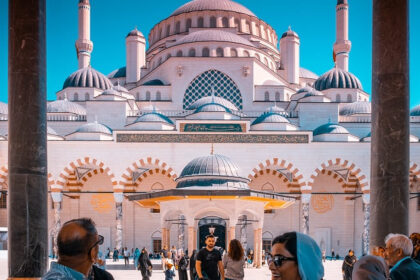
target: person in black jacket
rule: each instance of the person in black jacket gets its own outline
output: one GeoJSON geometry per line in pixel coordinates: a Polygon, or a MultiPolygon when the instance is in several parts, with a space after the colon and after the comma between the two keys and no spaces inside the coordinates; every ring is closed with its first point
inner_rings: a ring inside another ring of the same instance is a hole
{"type": "Polygon", "coordinates": [[[420,265],[413,260],[411,256],[413,249],[413,245],[410,239],[406,236],[402,234],[389,234],[385,239],[386,246],[385,253],[385,259],[388,265],[391,267],[390,274],[392,280],[416,280],[420,279],[420,265]]]}
{"type": "Polygon", "coordinates": [[[152,264],[149,258],[146,248],[143,248],[140,255],[138,262],[138,270],[140,270],[142,275],[142,279],[145,280],[149,280],[151,276],[152,272],[152,264]]]}
{"type": "Polygon", "coordinates": [[[349,250],[349,252],[347,256],[344,259],[342,267],[343,277],[344,280],[350,280],[352,279],[352,275],[353,267],[357,260],[358,259],[354,256],[354,252],[353,250],[349,250]]]}
{"type": "Polygon", "coordinates": [[[193,280],[195,279],[197,274],[196,271],[195,265],[196,261],[197,250],[193,250],[193,251],[190,258],[190,279],[193,280]]]}
{"type": "Polygon", "coordinates": [[[189,259],[187,255],[186,256],[182,249],[179,249],[178,252],[179,259],[178,262],[178,272],[179,280],[188,280],[188,271],[187,273],[189,263],[189,259]]]}

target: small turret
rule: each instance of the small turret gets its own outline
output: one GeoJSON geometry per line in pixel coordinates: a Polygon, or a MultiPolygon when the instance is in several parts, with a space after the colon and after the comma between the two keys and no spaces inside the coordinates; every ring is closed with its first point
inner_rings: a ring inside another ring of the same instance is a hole
{"type": "Polygon", "coordinates": [[[78,39],[76,42],[76,47],[79,69],[84,68],[90,66],[91,53],[93,49],[93,44],[90,40],[90,5],[89,0],[79,0],[78,9],[78,22],[79,26],[78,31],[78,39]]]}
{"type": "Polygon", "coordinates": [[[141,75],[140,69],[145,66],[146,62],[146,43],[145,38],[142,33],[136,28],[130,32],[126,37],[126,83],[134,83],[140,80],[140,73],[141,75]]]}
{"type": "Polygon", "coordinates": [[[347,0],[337,0],[336,13],[336,41],[333,47],[337,68],[348,71],[349,67],[348,66],[349,54],[351,47],[351,41],[348,40],[348,9],[349,5],[347,0]]]}
{"type": "Polygon", "coordinates": [[[285,71],[285,77],[288,82],[294,84],[299,84],[300,55],[300,39],[296,32],[292,31],[289,26],[289,30],[282,34],[280,41],[281,63],[282,67],[285,71]]]}

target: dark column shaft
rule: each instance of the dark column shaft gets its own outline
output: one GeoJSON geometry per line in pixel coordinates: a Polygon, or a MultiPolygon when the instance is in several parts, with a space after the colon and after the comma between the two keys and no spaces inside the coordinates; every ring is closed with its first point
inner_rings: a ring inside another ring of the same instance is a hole
{"type": "Polygon", "coordinates": [[[373,30],[372,77],[372,125],[371,158],[371,228],[370,233],[371,249],[375,246],[384,245],[384,238],[389,233],[408,233],[409,172],[409,85],[408,0],[373,0],[373,30]]]}
{"type": "Polygon", "coordinates": [[[47,265],[47,153],[46,138],[46,29],[45,25],[46,17],[46,5],[45,0],[9,0],[9,65],[8,69],[9,89],[9,123],[8,152],[9,174],[8,233],[9,241],[8,256],[9,278],[35,278],[40,277],[45,273],[47,265]]]}

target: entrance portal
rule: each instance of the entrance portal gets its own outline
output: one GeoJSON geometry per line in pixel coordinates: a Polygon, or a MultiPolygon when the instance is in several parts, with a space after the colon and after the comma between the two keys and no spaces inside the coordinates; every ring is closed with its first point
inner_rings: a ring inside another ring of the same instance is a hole
{"type": "Polygon", "coordinates": [[[198,224],[199,230],[199,248],[205,247],[205,237],[210,234],[213,234],[216,238],[216,246],[221,248],[226,249],[226,222],[224,219],[217,217],[206,217],[199,220],[198,224]]]}

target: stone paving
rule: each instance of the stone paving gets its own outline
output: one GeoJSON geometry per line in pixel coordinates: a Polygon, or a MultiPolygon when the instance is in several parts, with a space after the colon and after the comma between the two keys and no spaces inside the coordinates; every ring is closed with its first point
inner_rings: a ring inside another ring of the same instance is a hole
{"type": "MultiPolygon", "coordinates": [[[[111,260],[107,260],[107,270],[113,275],[116,280],[137,280],[141,279],[141,275],[139,271],[134,270],[134,266],[131,259],[130,265],[124,267],[124,261],[120,260],[115,263],[111,260]]],[[[325,271],[325,280],[337,280],[342,279],[341,270],[342,261],[338,260],[339,261],[327,261],[324,263],[325,271]]],[[[245,269],[245,276],[244,280],[267,280],[271,279],[271,274],[267,266],[260,269],[250,268],[245,269]]],[[[8,271],[7,266],[7,254],[0,254],[0,280],[8,279],[7,278],[8,271]]],[[[153,261],[154,267],[153,276],[152,274],[151,280],[163,280],[164,276],[162,270],[159,270],[160,265],[160,261],[153,261]]],[[[178,280],[178,276],[174,278],[178,280]]]]}

